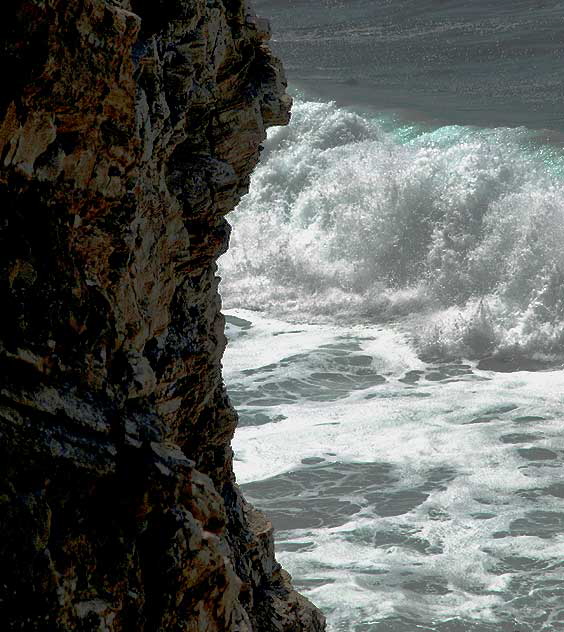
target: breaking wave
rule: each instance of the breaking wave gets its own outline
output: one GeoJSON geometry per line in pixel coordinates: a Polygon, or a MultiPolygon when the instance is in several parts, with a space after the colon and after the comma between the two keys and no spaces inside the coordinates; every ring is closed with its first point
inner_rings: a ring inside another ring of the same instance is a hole
{"type": "Polygon", "coordinates": [[[234,226],[230,251],[220,261],[223,300],[227,308],[246,308],[293,320],[352,322],[399,321],[407,325],[421,353],[431,356],[512,354],[555,359],[564,355],[564,151],[527,128],[484,128],[453,126],[434,128],[360,114],[326,103],[296,100],[290,127],[272,129],[249,192],[231,218],[234,226]]]}

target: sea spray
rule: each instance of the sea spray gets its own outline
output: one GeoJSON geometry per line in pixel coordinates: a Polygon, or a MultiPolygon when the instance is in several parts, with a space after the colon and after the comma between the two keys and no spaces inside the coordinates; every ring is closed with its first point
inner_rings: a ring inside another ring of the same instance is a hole
{"type": "Polygon", "coordinates": [[[423,353],[483,355],[510,349],[515,353],[560,355],[564,338],[564,152],[557,147],[540,144],[529,129],[417,126],[352,112],[331,104],[296,100],[291,126],[272,130],[250,192],[232,217],[234,227],[231,249],[222,260],[223,294],[227,307],[245,307],[296,320],[379,322],[404,317],[423,353]],[[477,321],[474,315],[479,304],[485,310],[477,321]]]}

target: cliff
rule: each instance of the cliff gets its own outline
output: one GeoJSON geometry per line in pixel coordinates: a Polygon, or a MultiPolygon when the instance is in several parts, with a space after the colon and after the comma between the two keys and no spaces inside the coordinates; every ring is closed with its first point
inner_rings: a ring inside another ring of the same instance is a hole
{"type": "Polygon", "coordinates": [[[2,630],[307,632],[324,630],[323,616],[292,589],[288,577],[274,559],[271,525],[244,501],[234,480],[230,442],[237,420],[222,383],[221,358],[226,343],[217,287],[216,259],[227,247],[230,232],[225,217],[247,190],[267,126],[287,123],[290,105],[281,68],[267,48],[268,26],[241,0],[24,0],[2,3],[0,56],[4,73],[0,102],[0,534],[0,620],[2,630]]]}

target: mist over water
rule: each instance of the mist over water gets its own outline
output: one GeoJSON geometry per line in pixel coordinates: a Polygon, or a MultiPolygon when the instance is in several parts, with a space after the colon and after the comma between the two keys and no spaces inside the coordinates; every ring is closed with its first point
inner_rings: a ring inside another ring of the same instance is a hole
{"type": "Polygon", "coordinates": [[[274,18],[274,47],[284,60],[296,99],[290,126],[271,130],[249,192],[232,216],[231,250],[219,261],[229,344],[224,361],[225,381],[241,420],[234,441],[236,476],[250,501],[267,512],[275,527],[278,560],[292,573],[296,586],[326,612],[330,632],[557,632],[564,629],[564,370],[564,98],[563,87],[564,3],[555,1],[416,0],[257,0],[259,12],[274,18]]]}

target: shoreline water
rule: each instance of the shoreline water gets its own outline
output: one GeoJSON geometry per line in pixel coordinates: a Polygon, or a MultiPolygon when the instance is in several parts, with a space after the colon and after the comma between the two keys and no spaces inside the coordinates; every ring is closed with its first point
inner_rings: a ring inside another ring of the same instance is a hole
{"type": "Polygon", "coordinates": [[[235,473],[247,497],[273,520],[279,559],[291,573],[297,586],[327,613],[330,632],[413,632],[414,628],[443,632],[553,631],[564,616],[558,594],[564,587],[564,567],[559,556],[564,524],[564,491],[560,482],[564,466],[561,432],[562,399],[558,394],[563,371],[499,373],[480,369],[470,362],[422,363],[404,335],[385,326],[338,326],[288,323],[242,309],[227,312],[229,344],[224,361],[225,380],[242,421],[234,439],[235,473]]]}

